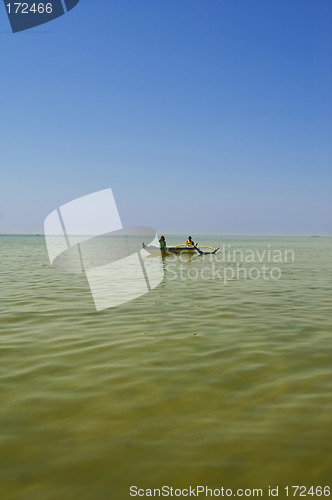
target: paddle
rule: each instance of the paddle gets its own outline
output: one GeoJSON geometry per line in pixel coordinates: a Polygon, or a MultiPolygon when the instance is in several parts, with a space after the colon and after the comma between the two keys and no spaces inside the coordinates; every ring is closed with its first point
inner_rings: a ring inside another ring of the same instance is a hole
{"type": "Polygon", "coordinates": [[[198,248],[198,247],[194,245],[194,247],[199,253],[201,255],[211,254],[211,255],[216,253],[218,251],[219,247],[212,252],[204,252],[198,248]]]}
{"type": "Polygon", "coordinates": [[[195,250],[198,251],[199,254],[202,255],[205,253],[199,249],[195,244],[194,246],[195,250]]]}

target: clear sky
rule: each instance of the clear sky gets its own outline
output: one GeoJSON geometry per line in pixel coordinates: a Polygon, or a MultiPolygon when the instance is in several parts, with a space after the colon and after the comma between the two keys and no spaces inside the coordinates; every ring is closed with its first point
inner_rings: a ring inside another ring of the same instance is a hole
{"type": "Polygon", "coordinates": [[[50,212],[62,204],[89,193],[111,187],[118,205],[123,224],[152,226],[161,234],[166,232],[237,234],[332,234],[332,68],[332,1],[325,0],[82,0],[71,12],[38,28],[15,34],[11,33],[4,5],[0,4],[0,63],[1,67],[0,102],[1,138],[0,232],[43,233],[43,221],[50,212]]]}

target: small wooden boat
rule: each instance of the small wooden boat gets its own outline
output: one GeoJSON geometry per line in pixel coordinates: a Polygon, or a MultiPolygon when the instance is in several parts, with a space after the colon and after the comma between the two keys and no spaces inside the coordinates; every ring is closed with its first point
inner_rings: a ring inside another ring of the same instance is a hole
{"type": "Polygon", "coordinates": [[[143,242],[143,249],[147,251],[151,255],[167,255],[183,253],[188,254],[193,254],[197,253],[202,255],[203,254],[214,254],[218,251],[219,247],[215,248],[207,246],[196,246],[184,244],[180,244],[166,247],[166,249],[162,250],[154,245],[146,246],[143,242]],[[207,252],[202,249],[206,249],[213,250],[207,252]]]}

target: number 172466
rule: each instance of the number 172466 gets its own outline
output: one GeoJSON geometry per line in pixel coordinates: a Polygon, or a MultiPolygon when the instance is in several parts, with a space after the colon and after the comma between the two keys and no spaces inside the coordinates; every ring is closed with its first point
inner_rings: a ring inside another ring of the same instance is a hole
{"type": "Polygon", "coordinates": [[[317,487],[311,486],[312,487],[308,488],[305,486],[287,486],[284,488],[286,492],[286,496],[326,496],[324,497],[330,496],[330,487],[328,486],[315,486],[317,487]]]}
{"type": "Polygon", "coordinates": [[[24,2],[23,3],[19,2],[14,2],[6,4],[9,14],[27,14],[31,13],[36,14],[41,14],[45,13],[49,14],[53,12],[53,7],[51,2],[46,3],[42,3],[38,2],[34,3],[29,7],[28,3],[24,2]]]}

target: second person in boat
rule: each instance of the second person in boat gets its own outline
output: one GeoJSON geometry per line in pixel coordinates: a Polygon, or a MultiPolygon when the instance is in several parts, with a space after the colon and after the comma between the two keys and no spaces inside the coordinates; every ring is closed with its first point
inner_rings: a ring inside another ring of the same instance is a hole
{"type": "Polygon", "coordinates": [[[191,236],[188,236],[188,238],[186,242],[186,245],[191,246],[195,246],[195,243],[193,241],[191,236]]]}

